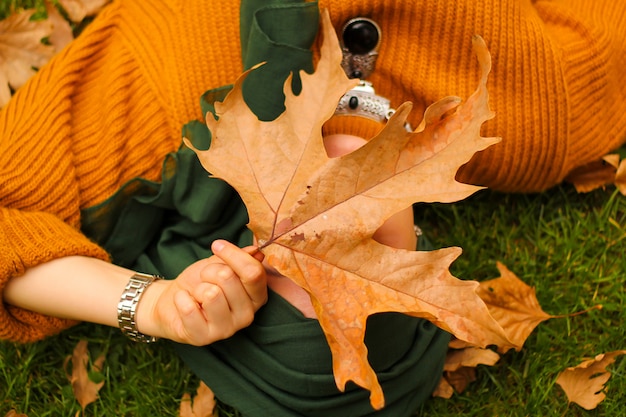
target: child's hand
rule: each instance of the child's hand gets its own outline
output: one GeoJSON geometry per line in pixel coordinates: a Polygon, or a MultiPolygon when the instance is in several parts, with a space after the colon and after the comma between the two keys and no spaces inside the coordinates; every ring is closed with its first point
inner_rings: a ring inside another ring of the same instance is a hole
{"type": "Polygon", "coordinates": [[[183,271],[176,280],[156,280],[147,290],[138,306],[137,321],[139,331],[152,335],[194,345],[205,345],[231,336],[236,332],[252,323],[255,313],[267,300],[266,273],[262,264],[263,256],[255,247],[239,248],[225,241],[220,240],[214,242],[212,246],[214,256],[196,262],[183,271]]]}

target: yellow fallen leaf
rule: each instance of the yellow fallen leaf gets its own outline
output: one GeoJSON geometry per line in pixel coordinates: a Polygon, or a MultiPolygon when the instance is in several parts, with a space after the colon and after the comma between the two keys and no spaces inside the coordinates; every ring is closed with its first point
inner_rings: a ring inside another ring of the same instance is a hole
{"type": "Polygon", "coordinates": [[[10,410],[5,416],[6,417],[29,417],[25,414],[21,413],[16,413],[18,412],[14,410],[10,410]]]}
{"type": "MultiPolygon", "coordinates": [[[[487,306],[491,314],[502,327],[517,351],[521,349],[527,338],[541,322],[553,318],[570,317],[581,314],[593,309],[601,309],[602,305],[597,305],[587,310],[564,315],[551,315],[543,311],[537,299],[535,289],[522,281],[505,266],[497,261],[497,267],[502,277],[481,282],[477,292],[487,306]]],[[[498,346],[500,352],[507,352],[507,347],[498,346]]]]}
{"type": "Polygon", "coordinates": [[[462,393],[472,381],[473,383],[476,379],[476,368],[472,367],[461,367],[453,371],[449,371],[445,372],[445,378],[448,382],[454,389],[458,393],[462,393]]]}
{"type": "Polygon", "coordinates": [[[45,5],[48,16],[48,20],[52,25],[52,31],[48,38],[50,44],[54,46],[56,52],[60,51],[64,47],[71,42],[74,38],[72,30],[68,22],[61,14],[56,7],[50,0],[46,0],[45,5]]]}
{"type": "Polygon", "coordinates": [[[598,355],[593,359],[585,361],[575,367],[569,367],[558,376],[556,382],[563,389],[567,396],[569,402],[573,402],[588,410],[596,408],[598,404],[606,398],[606,394],[603,391],[604,385],[609,379],[611,375],[605,368],[614,362],[617,356],[626,354],[626,350],[615,351],[598,355]]]}
{"type": "MultiPolygon", "coordinates": [[[[64,368],[67,376],[71,383],[74,394],[81,407],[84,412],[86,406],[91,403],[97,400],[98,396],[98,392],[104,384],[104,381],[96,383],[89,378],[88,368],[89,362],[89,353],[87,349],[88,344],[86,340],[80,340],[76,346],[72,355],[67,357],[64,363],[64,368]],[[71,374],[68,370],[68,366],[71,362],[71,374]]],[[[105,357],[101,354],[93,363],[93,370],[100,371],[102,367],[105,357]]]]}
{"type": "Polygon", "coordinates": [[[212,391],[204,382],[201,381],[196,393],[192,401],[190,393],[185,393],[181,401],[179,415],[181,417],[212,417],[217,416],[215,411],[216,403],[214,395],[212,391]]]}
{"type": "Polygon", "coordinates": [[[444,373],[437,388],[433,394],[434,397],[450,398],[455,391],[459,393],[463,392],[467,388],[468,384],[476,379],[476,373],[475,368],[479,365],[493,366],[501,357],[495,352],[489,349],[478,348],[470,346],[457,349],[451,347],[456,344],[452,340],[444,365],[444,373]]]}
{"type": "Polygon", "coordinates": [[[526,284],[501,263],[497,262],[497,267],[501,274],[500,278],[481,282],[477,292],[486,304],[492,316],[499,322],[514,345],[516,350],[520,350],[527,338],[538,324],[553,317],[543,311],[536,297],[535,289],[526,284]]]}
{"type": "Polygon", "coordinates": [[[39,68],[47,62],[52,57],[54,50],[53,46],[43,44],[42,39],[49,36],[52,32],[52,25],[48,20],[30,21],[36,10],[26,10],[10,16],[0,22],[0,106],[4,106],[10,100],[11,92],[9,86],[15,90],[22,86],[35,72],[32,67],[39,68]]]}
{"type": "Polygon", "coordinates": [[[594,190],[615,183],[616,172],[620,158],[618,154],[610,154],[605,156],[600,160],[589,163],[574,170],[565,178],[565,181],[572,183],[579,193],[589,192],[594,190]]]}
{"type": "Polygon", "coordinates": [[[81,22],[86,17],[97,14],[110,0],[59,0],[59,2],[72,22],[81,22]]]}
{"type": "Polygon", "coordinates": [[[438,385],[435,389],[432,394],[433,397],[436,397],[448,399],[452,397],[454,393],[454,389],[445,377],[445,374],[440,380],[438,385]]]}
{"type": "Polygon", "coordinates": [[[615,177],[615,184],[616,186],[619,190],[621,194],[626,196],[626,159],[625,159],[620,162],[615,177]]]}
{"type": "Polygon", "coordinates": [[[474,347],[459,349],[461,350],[449,349],[444,365],[444,371],[455,371],[463,367],[475,367],[481,364],[491,366],[498,362],[500,355],[490,349],[486,349],[474,347]]]}

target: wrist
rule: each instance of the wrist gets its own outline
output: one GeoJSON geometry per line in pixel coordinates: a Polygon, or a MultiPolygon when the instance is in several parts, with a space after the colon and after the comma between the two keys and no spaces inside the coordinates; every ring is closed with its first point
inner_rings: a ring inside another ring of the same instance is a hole
{"type": "Polygon", "coordinates": [[[154,287],[159,288],[155,284],[159,282],[162,277],[139,273],[135,273],[130,278],[121,295],[117,308],[117,320],[121,331],[133,341],[150,343],[156,341],[159,335],[157,330],[154,326],[150,326],[152,314],[143,313],[153,311],[156,301],[154,287]]]}
{"type": "Polygon", "coordinates": [[[163,327],[160,322],[157,307],[162,295],[166,290],[171,281],[162,279],[153,281],[145,290],[142,299],[137,308],[136,317],[137,328],[139,332],[156,337],[166,337],[163,331],[163,327]]]}

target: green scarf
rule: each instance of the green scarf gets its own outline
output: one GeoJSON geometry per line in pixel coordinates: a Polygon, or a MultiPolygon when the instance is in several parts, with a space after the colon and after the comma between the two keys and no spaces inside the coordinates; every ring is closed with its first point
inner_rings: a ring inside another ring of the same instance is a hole
{"type": "MultiPolygon", "coordinates": [[[[257,312],[254,323],[228,339],[203,347],[175,344],[175,349],[190,367],[215,393],[220,400],[233,406],[246,416],[317,416],[332,417],[361,416],[409,416],[432,393],[441,375],[449,335],[426,321],[395,313],[377,314],[368,320],[366,336],[370,362],[376,371],[384,392],[387,406],[376,413],[369,404],[369,392],[353,384],[348,384],[345,393],[339,392],[334,382],[330,350],[318,322],[307,318],[280,296],[270,291],[268,303],[257,312]]],[[[83,231],[109,251],[115,263],[140,271],[173,278],[194,261],[211,256],[210,245],[214,239],[226,239],[241,246],[250,245],[252,236],[246,226],[248,219],[246,210],[236,192],[221,180],[209,178],[192,151],[183,146],[178,151],[167,156],[163,164],[162,183],[157,183],[138,178],[126,184],[106,202],[83,212],[83,231]]],[[[241,37],[246,69],[264,60],[268,63],[251,73],[243,86],[247,103],[260,119],[272,120],[284,110],[282,85],[289,73],[302,69],[312,72],[312,55],[310,49],[317,33],[319,16],[317,3],[298,0],[243,0],[241,11],[241,37]]],[[[204,124],[192,122],[183,127],[183,136],[189,138],[200,150],[210,147],[210,133],[204,124]]],[[[230,87],[208,91],[200,101],[205,114],[213,111],[212,103],[223,99],[230,87]]],[[[292,86],[297,93],[300,88],[300,79],[295,75],[292,86]]]]}

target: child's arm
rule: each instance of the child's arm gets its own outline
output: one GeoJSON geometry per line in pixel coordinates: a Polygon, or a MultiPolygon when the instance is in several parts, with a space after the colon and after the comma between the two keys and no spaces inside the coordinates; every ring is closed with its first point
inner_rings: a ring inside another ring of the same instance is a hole
{"type": "MultiPolygon", "coordinates": [[[[226,338],[252,322],[256,310],[265,303],[267,296],[265,271],[261,263],[262,255],[253,248],[242,249],[223,241],[215,241],[212,246],[215,256],[194,263],[173,280],[157,280],[147,287],[137,307],[136,319],[138,331],[148,335],[166,338],[183,343],[202,345],[226,338]]],[[[134,271],[123,268],[92,258],[73,256],[55,260],[30,269],[23,276],[10,280],[4,292],[4,301],[9,304],[52,316],[117,326],[117,306],[123,291],[134,271]]]]}

